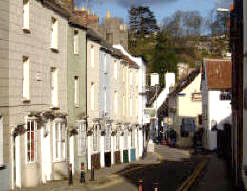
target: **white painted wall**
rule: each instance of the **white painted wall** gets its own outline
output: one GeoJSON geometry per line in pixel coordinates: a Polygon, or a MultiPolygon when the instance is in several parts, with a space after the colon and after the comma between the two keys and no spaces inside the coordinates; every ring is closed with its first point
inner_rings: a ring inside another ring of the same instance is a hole
{"type": "Polygon", "coordinates": [[[157,108],[158,111],[159,108],[163,103],[166,99],[168,94],[169,94],[169,88],[175,85],[175,74],[173,73],[166,73],[165,76],[166,86],[161,92],[158,96],[156,100],[154,102],[152,106],[152,107],[157,108]]]}
{"type": "Polygon", "coordinates": [[[105,159],[104,155],[105,151],[104,148],[105,150],[105,144],[104,146],[105,142],[105,136],[100,136],[100,143],[99,147],[100,153],[100,164],[101,168],[104,168],[105,166],[105,159]]]}
{"type": "Polygon", "coordinates": [[[92,136],[87,136],[87,140],[88,144],[87,142],[88,149],[87,151],[88,157],[88,166],[87,164],[88,170],[91,170],[91,159],[92,149],[91,144],[92,136]]]}
{"type": "Polygon", "coordinates": [[[205,139],[206,139],[205,142],[206,149],[210,150],[214,150],[217,149],[217,133],[216,131],[212,131],[211,129],[212,123],[211,125],[212,120],[218,121],[217,122],[217,128],[223,130],[223,127],[225,123],[233,124],[232,123],[232,112],[231,107],[230,100],[220,100],[220,91],[208,91],[208,107],[207,128],[205,134],[206,134],[205,139]]]}
{"type": "Polygon", "coordinates": [[[123,162],[123,149],[124,145],[123,147],[124,143],[124,136],[120,136],[120,146],[119,144],[120,148],[119,146],[120,150],[120,160],[122,164],[123,162]]]}
{"type": "Polygon", "coordinates": [[[192,94],[195,93],[199,93],[201,92],[200,88],[201,82],[201,74],[198,74],[198,76],[183,90],[179,93],[185,94],[185,96],[180,96],[182,97],[177,96],[177,108],[178,116],[189,117],[193,117],[197,118],[198,116],[198,115],[202,114],[202,102],[200,101],[193,101],[192,98],[192,94]]]}
{"type": "MultiPolygon", "coordinates": [[[[113,47],[120,50],[123,54],[127,56],[139,66],[138,75],[138,84],[139,82],[138,89],[139,93],[144,93],[146,88],[146,66],[142,59],[143,58],[135,57],[134,57],[131,55],[119,44],[120,45],[113,45],[113,47]]],[[[139,109],[138,114],[138,122],[140,125],[144,125],[143,121],[144,117],[144,109],[146,106],[147,100],[146,95],[143,95],[139,94],[138,100],[139,104],[138,105],[139,109]]]]}

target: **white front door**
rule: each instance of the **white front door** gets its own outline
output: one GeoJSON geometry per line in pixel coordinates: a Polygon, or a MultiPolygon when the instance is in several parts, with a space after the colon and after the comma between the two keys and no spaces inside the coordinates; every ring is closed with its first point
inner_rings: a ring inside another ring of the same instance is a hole
{"type": "Polygon", "coordinates": [[[20,142],[21,137],[19,135],[15,137],[15,154],[14,152],[15,156],[15,186],[19,188],[21,188],[21,147],[20,149],[21,143],[20,145],[21,140],[20,142]]]}
{"type": "Polygon", "coordinates": [[[52,171],[51,154],[51,145],[50,141],[51,137],[50,132],[51,134],[50,127],[50,123],[47,123],[46,125],[46,129],[44,128],[41,129],[41,146],[42,164],[42,182],[45,183],[47,182],[45,181],[50,181],[51,179],[52,171]]]}
{"type": "Polygon", "coordinates": [[[70,164],[72,164],[72,174],[74,174],[74,167],[75,169],[74,164],[74,136],[72,136],[74,135],[70,136],[69,141],[69,147],[70,151],[69,149],[70,157],[69,155],[70,164]]]}

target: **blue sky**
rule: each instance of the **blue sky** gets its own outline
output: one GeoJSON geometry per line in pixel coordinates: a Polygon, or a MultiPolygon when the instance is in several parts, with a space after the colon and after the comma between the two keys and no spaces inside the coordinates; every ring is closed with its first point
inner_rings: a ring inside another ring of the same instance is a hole
{"type": "MultiPolygon", "coordinates": [[[[112,17],[119,17],[123,18],[125,22],[128,22],[128,9],[132,4],[139,5],[148,5],[155,15],[159,24],[164,17],[170,16],[178,10],[187,11],[192,11],[196,10],[200,11],[201,15],[205,18],[213,8],[218,7],[229,7],[230,0],[88,0],[88,4],[90,8],[91,12],[93,12],[100,16],[101,19],[104,18],[107,10],[110,10],[112,17]]],[[[75,0],[75,4],[80,8],[84,5],[86,8],[86,0],[75,0]]]]}

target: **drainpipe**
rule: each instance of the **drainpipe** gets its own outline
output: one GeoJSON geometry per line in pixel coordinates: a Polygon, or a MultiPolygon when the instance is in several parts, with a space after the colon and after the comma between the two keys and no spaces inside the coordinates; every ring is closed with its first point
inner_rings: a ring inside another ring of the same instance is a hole
{"type": "MultiPolygon", "coordinates": [[[[88,116],[87,100],[87,94],[88,90],[87,89],[87,50],[88,52],[87,45],[88,38],[87,35],[87,30],[86,33],[86,44],[85,42],[86,46],[85,48],[86,50],[85,55],[86,59],[85,68],[85,81],[86,85],[85,88],[86,92],[85,90],[86,97],[85,95],[86,99],[85,106],[86,108],[86,112],[85,110],[86,116],[86,143],[87,143],[88,143],[87,141],[87,137],[88,123],[88,119],[87,114],[88,116]]],[[[88,170],[88,148],[87,144],[86,145],[86,156],[87,168],[88,170]]]]}

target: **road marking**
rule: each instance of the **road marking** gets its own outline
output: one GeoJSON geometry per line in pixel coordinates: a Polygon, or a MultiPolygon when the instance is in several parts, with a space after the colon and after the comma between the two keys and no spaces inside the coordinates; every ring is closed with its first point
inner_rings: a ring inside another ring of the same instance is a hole
{"type": "Polygon", "coordinates": [[[177,191],[186,191],[190,188],[201,173],[204,168],[205,168],[209,160],[207,157],[206,159],[205,159],[199,163],[199,164],[195,169],[192,174],[188,177],[178,189],[177,191]]]}

